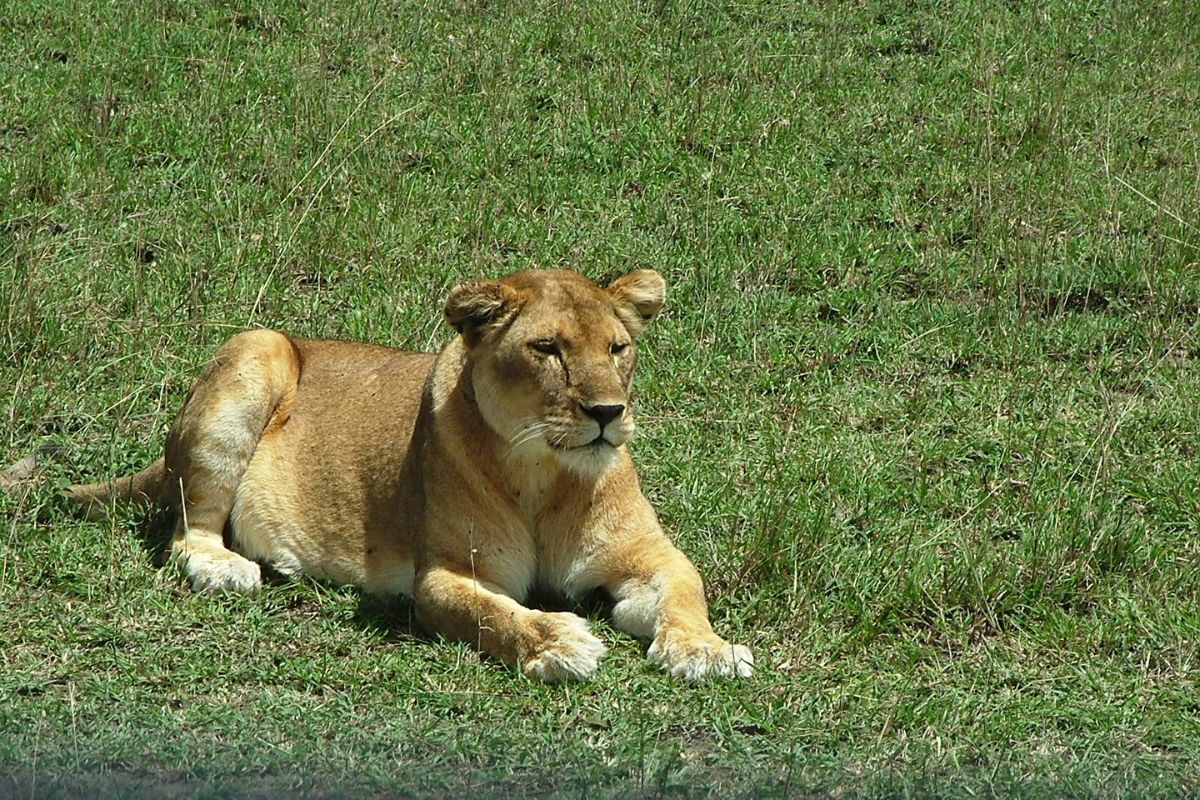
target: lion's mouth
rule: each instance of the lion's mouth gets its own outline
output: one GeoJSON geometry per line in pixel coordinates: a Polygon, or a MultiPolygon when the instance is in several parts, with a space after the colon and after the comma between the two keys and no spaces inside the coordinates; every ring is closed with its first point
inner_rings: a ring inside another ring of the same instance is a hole
{"type": "Polygon", "coordinates": [[[630,426],[609,425],[601,430],[582,425],[563,425],[544,432],[543,440],[549,447],[559,465],[581,476],[596,476],[620,462],[623,443],[627,438],[630,426]]]}
{"type": "Polygon", "coordinates": [[[611,442],[601,433],[591,440],[580,444],[550,443],[553,449],[561,451],[581,451],[596,450],[604,448],[613,448],[616,446],[611,442]]]}

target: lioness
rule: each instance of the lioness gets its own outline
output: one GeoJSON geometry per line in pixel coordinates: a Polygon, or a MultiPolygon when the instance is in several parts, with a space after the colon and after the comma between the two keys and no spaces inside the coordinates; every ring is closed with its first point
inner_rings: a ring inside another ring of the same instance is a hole
{"type": "Polygon", "coordinates": [[[679,679],[751,675],[753,659],[747,647],[731,645],[712,632],[699,573],[665,536],[640,486],[625,443],[633,431],[629,394],[636,336],[663,306],[665,283],[654,271],[634,271],[603,289],[575,272],[533,270],[499,280],[462,283],[450,291],[444,317],[459,333],[439,355],[411,353],[367,344],[293,339],[268,329],[239,333],[221,347],[192,387],[166,438],[165,456],[135,476],[68,489],[69,496],[93,514],[115,499],[167,505],[179,511],[171,547],[197,591],[253,592],[261,583],[259,560],[286,574],[304,573],[378,593],[411,593],[421,624],[445,636],[477,644],[483,651],[543,681],[582,680],[594,674],[605,647],[579,615],[533,610],[522,604],[535,586],[578,598],[600,588],[612,595],[615,627],[651,641],[647,656],[679,679]],[[228,528],[236,552],[227,548],[222,533],[228,528]]]}

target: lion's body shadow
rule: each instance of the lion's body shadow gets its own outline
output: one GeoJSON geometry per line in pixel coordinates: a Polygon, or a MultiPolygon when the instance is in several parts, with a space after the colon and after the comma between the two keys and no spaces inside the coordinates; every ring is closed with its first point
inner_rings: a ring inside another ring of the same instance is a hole
{"type": "MultiPolygon", "coordinates": [[[[399,593],[390,595],[375,594],[354,586],[341,586],[305,575],[291,575],[281,572],[268,563],[259,561],[264,587],[285,588],[305,583],[351,592],[357,598],[355,610],[348,620],[356,627],[379,634],[387,642],[423,643],[429,645],[444,644],[444,639],[424,628],[417,619],[415,602],[411,596],[399,593]]],[[[177,518],[175,511],[167,507],[138,513],[133,529],[150,565],[155,569],[176,570],[170,558],[170,542],[177,518]]],[[[579,614],[591,621],[611,622],[612,599],[601,588],[576,602],[556,592],[535,588],[522,604],[529,608],[546,611],[567,611],[579,614]]],[[[231,530],[227,524],[224,534],[226,546],[235,549],[231,530]]],[[[181,584],[186,584],[186,578],[180,569],[177,576],[181,584]]]]}

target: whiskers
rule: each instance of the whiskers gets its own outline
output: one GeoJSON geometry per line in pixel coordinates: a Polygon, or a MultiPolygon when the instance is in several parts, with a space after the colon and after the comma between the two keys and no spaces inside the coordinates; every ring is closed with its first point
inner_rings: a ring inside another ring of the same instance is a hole
{"type": "Polygon", "coordinates": [[[516,431],[509,439],[509,446],[505,454],[506,460],[522,447],[527,444],[543,437],[547,430],[551,429],[551,424],[543,419],[531,418],[519,426],[516,431]]]}
{"type": "Polygon", "coordinates": [[[569,447],[568,440],[573,437],[570,430],[559,430],[550,437],[549,437],[548,441],[551,447],[558,448],[569,447]]]}
{"type": "MultiPolygon", "coordinates": [[[[536,447],[538,443],[554,452],[556,458],[575,473],[585,476],[597,475],[616,462],[620,445],[627,437],[632,425],[623,425],[605,436],[607,447],[590,438],[580,438],[588,435],[570,422],[552,415],[548,418],[530,416],[520,423],[509,438],[503,461],[508,462],[532,445],[536,447]],[[596,446],[585,447],[588,443],[596,446]]],[[[596,436],[593,430],[589,436],[596,436]]]]}

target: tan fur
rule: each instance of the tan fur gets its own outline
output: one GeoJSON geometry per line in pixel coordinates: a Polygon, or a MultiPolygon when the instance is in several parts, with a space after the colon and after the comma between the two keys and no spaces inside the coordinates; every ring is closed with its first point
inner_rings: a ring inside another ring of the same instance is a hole
{"type": "Polygon", "coordinates": [[[91,512],[115,499],[161,502],[180,510],[172,548],[197,591],[252,591],[260,585],[259,562],[378,592],[412,594],[420,620],[431,630],[470,643],[531,676],[550,681],[588,678],[605,649],[579,615],[532,610],[522,604],[535,587],[577,598],[602,588],[614,598],[614,625],[650,642],[648,657],[681,679],[751,675],[752,657],[745,647],[730,645],[711,631],[699,572],[668,540],[643,494],[624,443],[633,431],[628,392],[635,356],[632,339],[662,308],[665,285],[655,272],[638,270],[603,289],[575,273],[526,271],[501,280],[464,283],[450,293],[444,313],[460,334],[437,357],[354,343],[294,340],[273,331],[248,331],[232,338],[203,370],[169,432],[164,459],[131,479],[71,488],[70,497],[91,512]],[[226,548],[222,533],[229,529],[234,550],[226,548]]]}

